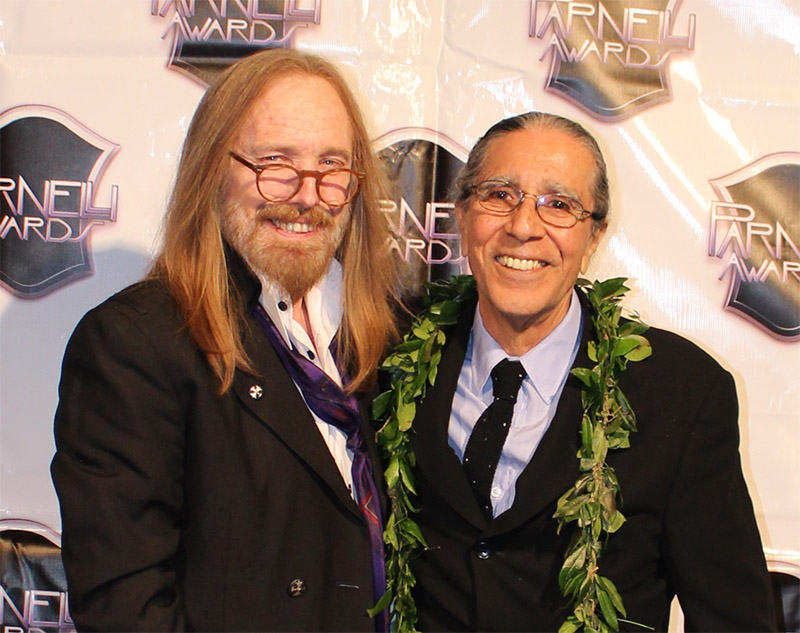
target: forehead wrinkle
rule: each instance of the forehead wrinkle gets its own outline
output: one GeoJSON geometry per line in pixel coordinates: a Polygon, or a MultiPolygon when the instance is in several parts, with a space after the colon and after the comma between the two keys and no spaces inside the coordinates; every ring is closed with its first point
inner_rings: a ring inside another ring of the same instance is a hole
{"type": "MultiPolygon", "coordinates": [[[[578,192],[572,188],[564,185],[558,181],[549,179],[543,181],[536,191],[525,192],[537,196],[547,194],[558,194],[573,198],[581,202],[581,198],[578,192]]],[[[483,180],[483,182],[491,181],[502,182],[520,190],[525,191],[516,177],[504,175],[491,176],[483,180]]]]}
{"type": "MultiPolygon", "coordinates": [[[[262,158],[274,154],[281,154],[291,158],[304,154],[305,150],[291,145],[275,144],[260,144],[252,146],[248,151],[254,158],[262,158]]],[[[331,146],[317,151],[315,155],[319,158],[324,157],[338,157],[347,160],[352,159],[352,151],[336,146],[331,146]]]]}

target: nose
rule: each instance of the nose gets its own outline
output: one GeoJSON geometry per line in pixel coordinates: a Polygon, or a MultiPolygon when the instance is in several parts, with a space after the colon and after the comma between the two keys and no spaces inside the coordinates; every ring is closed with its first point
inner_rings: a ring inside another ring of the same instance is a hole
{"type": "Polygon", "coordinates": [[[532,238],[542,237],[546,232],[546,228],[544,223],[539,215],[536,205],[536,197],[526,195],[519,207],[510,214],[506,227],[508,233],[520,241],[526,241],[532,238]]]}
{"type": "Polygon", "coordinates": [[[317,180],[310,174],[305,174],[301,176],[300,187],[293,197],[288,202],[298,205],[304,208],[310,208],[316,206],[320,202],[317,189],[317,180]]]}

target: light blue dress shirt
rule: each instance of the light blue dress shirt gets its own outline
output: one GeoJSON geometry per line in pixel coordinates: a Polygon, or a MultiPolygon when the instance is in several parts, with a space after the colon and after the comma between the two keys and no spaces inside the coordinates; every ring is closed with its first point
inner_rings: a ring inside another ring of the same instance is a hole
{"type": "Polygon", "coordinates": [[[569,310],[565,317],[548,336],[521,357],[509,357],[486,329],[480,315],[480,311],[476,309],[471,333],[453,401],[448,430],[448,443],[462,462],[469,437],[479,417],[492,401],[492,388],[490,373],[494,366],[504,358],[520,360],[527,374],[522,384],[514,410],[511,426],[496,471],[491,492],[494,517],[509,509],[514,503],[516,481],[531,459],[554,416],[561,393],[577,353],[581,331],[582,318],[579,300],[573,289],[569,310]]]}

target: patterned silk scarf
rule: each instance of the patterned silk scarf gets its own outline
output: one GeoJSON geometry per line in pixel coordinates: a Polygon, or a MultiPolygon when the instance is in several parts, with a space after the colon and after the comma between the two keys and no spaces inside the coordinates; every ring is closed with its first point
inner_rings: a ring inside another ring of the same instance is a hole
{"type": "MultiPolygon", "coordinates": [[[[347,435],[347,447],[353,454],[352,477],[360,510],[368,528],[371,546],[375,603],[386,591],[386,580],[383,541],[383,528],[378,493],[361,426],[361,418],[356,399],[348,395],[319,367],[299,353],[295,348],[289,349],[277,328],[261,305],[257,304],[253,315],[261,327],[293,380],[299,387],[308,406],[320,419],[342,430],[347,435]]],[[[388,608],[376,617],[376,631],[388,631],[388,608]]]]}

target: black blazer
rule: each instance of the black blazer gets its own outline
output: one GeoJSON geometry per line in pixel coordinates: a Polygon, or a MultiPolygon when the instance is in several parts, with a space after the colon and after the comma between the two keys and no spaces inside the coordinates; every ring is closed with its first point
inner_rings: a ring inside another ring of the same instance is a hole
{"type": "MultiPolygon", "coordinates": [[[[751,503],[740,466],[737,398],[732,377],[701,349],[671,333],[651,328],[646,335],[653,347],[653,355],[645,361],[629,364],[620,384],[637,414],[638,432],[632,434],[630,448],[610,452],[608,460],[618,474],[623,500],[621,509],[628,521],[609,539],[599,572],[612,580],[622,595],[628,619],[666,631],[671,599],[677,594],[684,610],[686,631],[752,631],[775,630],[771,589],[751,503]]],[[[569,376],[553,419],[532,459],[518,480],[514,505],[491,522],[484,520],[458,459],[446,441],[451,404],[471,328],[474,310],[467,310],[449,336],[438,372],[438,381],[417,409],[413,445],[418,459],[419,523],[430,547],[413,565],[417,581],[415,592],[421,630],[556,631],[569,613],[556,582],[572,527],[556,535],[555,501],[578,479],[577,454],[581,414],[580,381],[569,376]]],[[[583,335],[575,366],[591,367],[585,347],[594,330],[584,307],[583,335]]],[[[622,622],[621,628],[642,629],[622,622]]]]}
{"type": "MultiPolygon", "coordinates": [[[[245,348],[259,376],[237,371],[232,389],[222,397],[207,361],[183,329],[181,315],[166,289],[157,282],[143,282],[124,290],[87,314],[76,328],[65,353],[55,424],[57,450],[51,470],[61,504],[63,527],[63,558],[68,578],[71,613],[80,630],[374,631],[366,610],[374,603],[370,545],[367,529],[301,396],[259,327],[249,318],[245,326],[245,348]],[[289,589],[293,583],[302,589],[297,597],[289,589]]],[[[234,257],[231,278],[247,301],[249,316],[261,287],[234,257]]]]}

